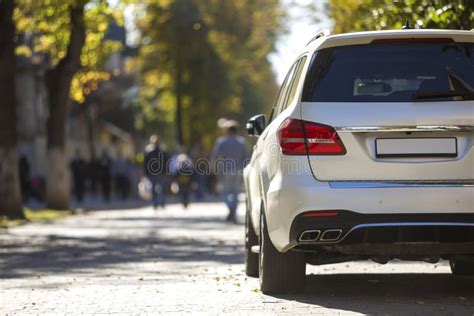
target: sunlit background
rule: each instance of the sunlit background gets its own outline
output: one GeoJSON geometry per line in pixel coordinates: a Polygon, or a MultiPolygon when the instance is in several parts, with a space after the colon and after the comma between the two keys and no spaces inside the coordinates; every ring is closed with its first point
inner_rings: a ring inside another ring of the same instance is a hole
{"type": "MultiPolygon", "coordinates": [[[[6,158],[1,160],[0,212],[11,217],[23,217],[23,205],[34,203],[54,209],[67,209],[75,202],[71,195],[71,161],[81,159],[88,167],[88,174],[104,160],[128,166],[130,187],[129,197],[137,198],[139,181],[143,175],[143,150],[150,135],[157,134],[163,148],[172,154],[187,153],[194,159],[207,158],[216,139],[222,132],[216,121],[223,118],[236,120],[242,127],[250,116],[262,113],[269,114],[280,84],[290,66],[306,44],[320,28],[329,28],[333,34],[355,31],[398,29],[408,21],[415,28],[471,29],[474,25],[474,10],[472,0],[380,0],[258,0],[18,0],[1,2],[2,28],[0,35],[0,48],[4,53],[0,59],[0,90],[4,103],[0,117],[0,153],[6,158]]],[[[94,191],[94,176],[88,176],[88,193],[94,191]]],[[[253,140],[248,138],[247,143],[250,151],[253,140]]],[[[112,184],[112,195],[117,194],[112,184]]]]}

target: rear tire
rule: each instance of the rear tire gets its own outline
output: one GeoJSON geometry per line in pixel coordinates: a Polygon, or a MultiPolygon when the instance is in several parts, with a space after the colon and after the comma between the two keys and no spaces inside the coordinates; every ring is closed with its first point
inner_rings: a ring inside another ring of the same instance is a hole
{"type": "Polygon", "coordinates": [[[470,260],[468,259],[452,259],[450,260],[450,264],[452,272],[454,275],[467,276],[474,276],[474,258],[470,260]]]}
{"type": "Polygon", "coordinates": [[[261,291],[265,294],[276,294],[295,293],[303,291],[305,286],[305,282],[306,262],[304,253],[300,252],[289,251],[285,253],[281,253],[275,248],[270,239],[263,210],[262,211],[260,227],[261,232],[260,237],[259,272],[261,291]]]}
{"type": "Polygon", "coordinates": [[[258,254],[251,251],[251,247],[259,245],[258,237],[255,233],[250,217],[249,211],[247,209],[245,219],[245,272],[247,276],[252,277],[259,277],[259,258],[258,254]]]}

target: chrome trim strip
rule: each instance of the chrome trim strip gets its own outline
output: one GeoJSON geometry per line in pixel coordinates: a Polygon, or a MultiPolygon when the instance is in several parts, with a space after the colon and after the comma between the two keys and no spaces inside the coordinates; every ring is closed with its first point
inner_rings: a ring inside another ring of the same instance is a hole
{"type": "Polygon", "coordinates": [[[421,226],[426,227],[433,226],[456,227],[454,226],[469,227],[474,227],[474,223],[458,222],[387,222],[383,223],[376,223],[360,224],[355,226],[348,231],[343,237],[340,241],[342,241],[350,234],[356,230],[363,228],[382,227],[412,227],[421,226]]]}
{"type": "Polygon", "coordinates": [[[364,228],[379,227],[408,227],[425,226],[423,227],[430,226],[434,226],[457,227],[474,227],[474,223],[458,222],[386,222],[384,223],[375,223],[361,224],[357,225],[352,228],[340,239],[336,241],[329,242],[322,242],[320,241],[315,244],[336,244],[342,242],[348,236],[353,232],[358,229],[364,228]]]}
{"type": "Polygon", "coordinates": [[[474,227],[474,223],[460,222],[388,222],[384,223],[376,223],[360,224],[353,227],[349,232],[351,232],[357,229],[363,228],[378,227],[384,227],[405,226],[409,227],[416,226],[457,226],[470,227],[474,227]]]}
{"type": "Polygon", "coordinates": [[[340,133],[358,133],[381,132],[442,132],[446,131],[459,132],[470,132],[474,131],[474,125],[420,125],[418,126],[353,126],[335,127],[336,131],[340,133]]]}
{"type": "Polygon", "coordinates": [[[402,182],[380,181],[330,181],[328,182],[331,188],[338,189],[347,189],[370,188],[393,188],[416,187],[474,187],[474,181],[470,180],[465,181],[451,181],[439,182],[439,183],[427,181],[425,182],[402,182]]]}

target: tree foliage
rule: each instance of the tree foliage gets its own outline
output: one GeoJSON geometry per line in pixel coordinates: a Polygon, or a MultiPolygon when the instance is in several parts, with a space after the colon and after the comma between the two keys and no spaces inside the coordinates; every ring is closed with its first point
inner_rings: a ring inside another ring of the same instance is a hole
{"type": "Polygon", "coordinates": [[[200,142],[209,148],[216,135],[216,120],[221,117],[232,117],[242,120],[249,114],[263,111],[266,106],[270,106],[276,87],[271,67],[267,57],[273,51],[276,38],[282,30],[282,18],[284,14],[278,0],[264,0],[260,1],[244,0],[147,0],[139,9],[145,12],[136,22],[141,32],[142,46],[140,56],[141,84],[139,125],[151,132],[157,130],[167,139],[177,138],[180,143],[179,128],[185,145],[200,142]],[[180,124],[177,131],[174,124],[180,124]]]}
{"type": "Polygon", "coordinates": [[[334,32],[338,33],[356,31],[379,30],[388,29],[400,29],[404,24],[407,19],[411,25],[416,25],[421,28],[460,29],[469,30],[474,28],[474,0],[329,0],[328,7],[329,15],[334,21],[334,32]]]}
{"type": "Polygon", "coordinates": [[[97,89],[98,81],[109,79],[109,74],[103,71],[104,62],[111,52],[121,48],[119,42],[104,39],[109,23],[114,22],[122,23],[123,19],[120,10],[115,10],[109,6],[108,2],[104,0],[17,0],[17,6],[14,13],[18,34],[27,34],[32,40],[16,48],[17,54],[30,56],[34,53],[47,55],[51,66],[56,66],[61,60],[65,58],[71,35],[71,24],[70,7],[84,7],[84,19],[86,36],[80,59],[81,67],[72,80],[70,92],[70,98],[74,101],[80,103],[84,102],[87,95],[97,89]]]}

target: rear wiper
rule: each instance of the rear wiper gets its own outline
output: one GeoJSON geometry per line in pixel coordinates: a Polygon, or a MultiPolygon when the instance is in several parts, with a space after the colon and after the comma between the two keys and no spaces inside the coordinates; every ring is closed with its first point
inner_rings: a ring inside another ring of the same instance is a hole
{"type": "Polygon", "coordinates": [[[474,100],[474,92],[468,91],[455,91],[449,90],[447,91],[426,91],[416,92],[412,94],[412,100],[434,99],[442,98],[455,97],[459,97],[463,99],[461,100],[474,100]]]}

